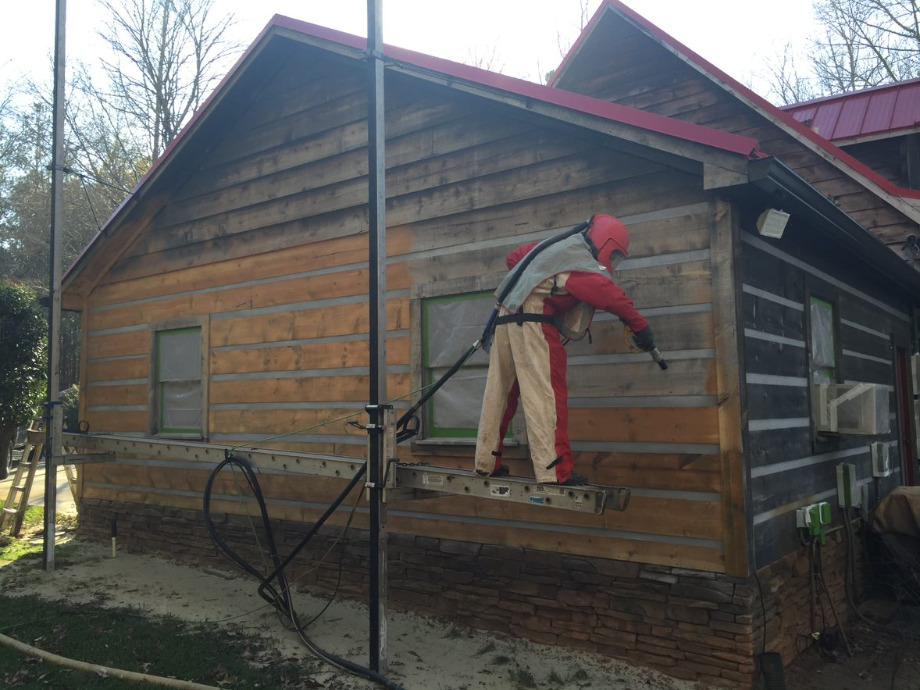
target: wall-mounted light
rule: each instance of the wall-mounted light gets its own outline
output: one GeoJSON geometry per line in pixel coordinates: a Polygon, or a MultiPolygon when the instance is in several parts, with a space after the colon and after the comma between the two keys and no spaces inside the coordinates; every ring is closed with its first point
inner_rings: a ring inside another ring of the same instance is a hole
{"type": "Polygon", "coordinates": [[[756,222],[756,226],[760,235],[779,239],[782,237],[784,230],[790,216],[790,214],[777,209],[769,208],[762,212],[756,222]]]}

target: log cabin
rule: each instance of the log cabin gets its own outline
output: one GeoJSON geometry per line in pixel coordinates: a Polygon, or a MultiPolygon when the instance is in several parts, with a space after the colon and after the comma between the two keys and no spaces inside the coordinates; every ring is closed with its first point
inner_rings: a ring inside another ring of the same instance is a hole
{"type": "MultiPolygon", "coordinates": [[[[692,59],[674,42],[617,2],[605,1],[548,87],[392,47],[386,47],[386,386],[397,410],[405,409],[480,333],[510,249],[569,228],[596,212],[613,213],[629,226],[633,244],[616,277],[650,323],[671,367],[662,373],[645,354],[630,353],[616,320],[599,314],[588,339],[569,344],[570,431],[578,470],[598,486],[629,487],[627,509],[584,513],[464,495],[389,503],[389,604],[468,626],[620,658],[709,686],[750,687],[764,652],[794,658],[797,638],[809,632],[809,572],[800,509],[836,500],[837,464],[850,464],[856,493],[869,504],[915,476],[912,381],[909,374],[920,276],[885,245],[916,231],[916,195],[903,194],[868,168],[692,59]],[[873,477],[873,454],[889,458],[889,475],[873,477]]],[[[210,98],[71,267],[64,282],[65,306],[82,313],[81,414],[90,432],[68,444],[90,450],[118,442],[116,460],[80,466],[79,530],[89,538],[106,538],[115,522],[121,543],[198,562],[221,562],[204,526],[201,494],[214,463],[206,448],[265,449],[362,462],[368,437],[346,422],[364,415],[369,375],[366,51],[364,39],[279,16],[273,19],[210,98]]],[[[470,470],[486,361],[479,353],[422,410],[420,434],[398,448],[399,465],[470,470]]],[[[295,543],[345,485],[340,477],[296,471],[299,460],[279,461],[259,474],[282,549],[295,543]]],[[[362,503],[332,567],[313,569],[339,533],[325,532],[292,563],[293,579],[358,598],[368,587],[367,510],[362,503]]],[[[249,506],[230,477],[216,482],[214,500],[226,538],[253,553],[249,506]]],[[[857,517],[848,509],[832,522],[822,561],[841,610],[847,542],[833,527],[857,517]]],[[[526,426],[515,419],[508,461],[513,475],[529,475],[526,426]]],[[[329,528],[345,525],[350,511],[339,510],[329,528]]]]}

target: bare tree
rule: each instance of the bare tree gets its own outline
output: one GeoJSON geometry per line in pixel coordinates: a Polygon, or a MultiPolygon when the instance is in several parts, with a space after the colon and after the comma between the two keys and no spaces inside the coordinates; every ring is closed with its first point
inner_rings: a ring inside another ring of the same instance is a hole
{"type": "Polygon", "coordinates": [[[68,103],[65,115],[67,124],[69,164],[74,173],[94,181],[96,191],[102,198],[102,214],[106,217],[123,200],[126,193],[134,187],[152,163],[151,152],[146,145],[144,134],[122,110],[112,107],[97,96],[89,71],[85,65],[80,65],[72,80],[73,96],[68,103]]]}
{"type": "Polygon", "coordinates": [[[776,95],[783,104],[798,103],[820,97],[821,93],[817,86],[817,81],[814,76],[800,71],[791,45],[787,43],[781,52],[777,53],[767,65],[772,92],[776,95]]]}
{"type": "Polygon", "coordinates": [[[186,122],[220,78],[218,67],[240,47],[226,39],[226,32],[233,22],[233,15],[217,15],[213,0],[124,0],[124,4],[111,0],[99,0],[112,17],[100,35],[112,49],[113,58],[102,62],[109,79],[111,92],[100,94],[103,99],[131,118],[149,139],[150,159],[156,159],[186,122]]]}
{"type": "Polygon", "coordinates": [[[786,103],[798,101],[803,92],[811,92],[811,97],[847,92],[920,76],[920,3],[916,0],[815,0],[814,5],[815,15],[822,28],[821,35],[812,40],[809,59],[812,75],[800,75],[789,61],[780,59],[773,69],[772,90],[786,103]]]}
{"type": "Polygon", "coordinates": [[[463,63],[471,66],[501,74],[505,67],[504,62],[501,57],[499,48],[494,43],[491,47],[479,46],[469,48],[467,54],[467,58],[463,63]]]}
{"type": "MultiPolygon", "coordinates": [[[[591,17],[594,0],[578,0],[578,6],[579,20],[577,24],[579,34],[583,31],[591,17]]],[[[564,59],[570,50],[574,42],[572,38],[564,38],[562,32],[557,29],[556,36],[556,41],[560,59],[564,59]]],[[[555,68],[545,71],[542,65],[538,63],[538,73],[542,75],[542,83],[549,83],[555,74],[555,68]]]]}

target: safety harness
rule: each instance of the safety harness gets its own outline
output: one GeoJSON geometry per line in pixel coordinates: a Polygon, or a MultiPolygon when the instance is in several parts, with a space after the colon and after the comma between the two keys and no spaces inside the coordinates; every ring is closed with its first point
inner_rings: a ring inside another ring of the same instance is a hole
{"type": "Polygon", "coordinates": [[[526,313],[519,311],[512,314],[503,315],[496,318],[495,323],[496,326],[512,323],[521,326],[526,322],[531,322],[548,323],[557,326],[557,321],[556,316],[546,314],[526,313]]]}

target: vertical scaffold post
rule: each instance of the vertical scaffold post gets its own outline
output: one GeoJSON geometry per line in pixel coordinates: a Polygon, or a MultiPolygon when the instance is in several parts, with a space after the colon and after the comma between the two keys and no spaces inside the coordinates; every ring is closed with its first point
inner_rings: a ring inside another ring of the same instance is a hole
{"type": "Polygon", "coordinates": [[[370,375],[368,408],[370,429],[368,464],[369,523],[369,628],[369,645],[370,669],[381,674],[386,671],[386,565],[387,559],[384,493],[386,465],[381,401],[386,401],[386,367],[385,197],[384,68],[382,30],[382,0],[367,0],[367,51],[369,75],[368,94],[368,135],[369,255],[369,335],[370,375]]]}
{"type": "Polygon", "coordinates": [[[43,533],[43,568],[49,572],[55,569],[55,539],[57,472],[55,457],[61,455],[62,412],[59,403],[62,259],[63,214],[64,128],[66,0],[57,0],[55,28],[53,123],[51,226],[49,273],[49,300],[50,306],[48,340],[48,388],[45,408],[46,412],[45,473],[43,533]]]}

